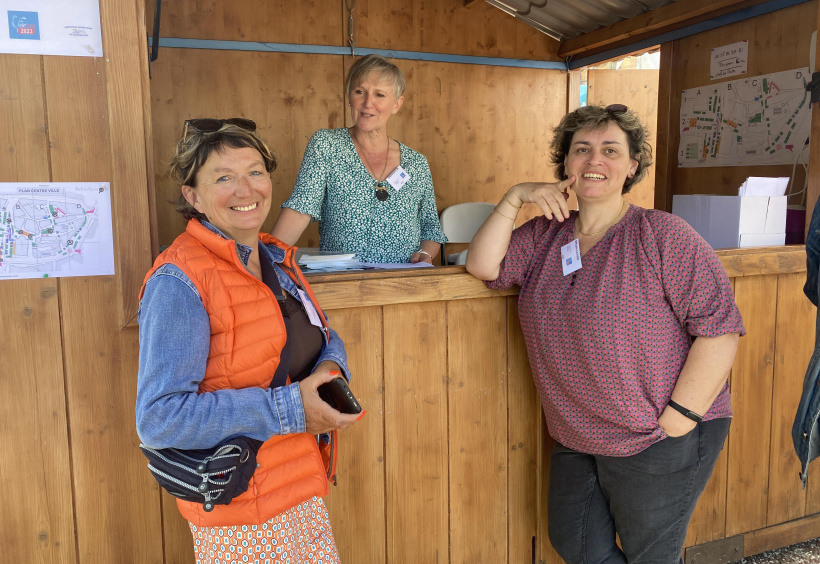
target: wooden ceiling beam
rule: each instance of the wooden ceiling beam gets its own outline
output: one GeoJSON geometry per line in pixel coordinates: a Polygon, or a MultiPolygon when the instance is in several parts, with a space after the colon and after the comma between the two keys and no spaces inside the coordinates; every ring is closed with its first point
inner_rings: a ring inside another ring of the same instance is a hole
{"type": "Polygon", "coordinates": [[[680,0],[656,9],[565,41],[561,43],[557,55],[562,58],[578,55],[590,55],[648,37],[655,36],[691,25],[742,9],[766,2],[768,0],[680,0]]]}
{"type": "Polygon", "coordinates": [[[468,7],[472,4],[480,0],[464,0],[463,5],[465,6],[463,7],[468,7]]]}

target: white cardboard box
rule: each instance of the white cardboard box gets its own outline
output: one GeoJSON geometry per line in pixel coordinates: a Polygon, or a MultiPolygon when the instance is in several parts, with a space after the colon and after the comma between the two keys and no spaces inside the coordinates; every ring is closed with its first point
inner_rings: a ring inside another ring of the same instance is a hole
{"type": "Polygon", "coordinates": [[[673,213],[683,218],[714,248],[727,248],[780,245],[785,244],[785,229],[787,200],[787,196],[726,196],[704,195],[674,195],[673,200],[673,213]]]}

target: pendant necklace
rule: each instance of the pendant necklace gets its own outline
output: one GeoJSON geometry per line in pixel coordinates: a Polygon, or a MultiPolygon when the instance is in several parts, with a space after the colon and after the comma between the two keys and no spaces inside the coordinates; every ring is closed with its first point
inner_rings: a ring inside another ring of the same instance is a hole
{"type": "Polygon", "coordinates": [[[586,233],[581,229],[580,225],[577,226],[577,230],[581,235],[589,237],[595,236],[600,234],[604,232],[612,226],[621,216],[628,205],[628,203],[625,198],[621,209],[614,219],[610,222],[602,229],[598,231],[591,233],[586,233]]]}
{"type": "MultiPolygon", "coordinates": [[[[389,198],[390,192],[389,194],[388,184],[383,180],[378,179],[385,176],[389,155],[389,146],[390,140],[388,136],[387,141],[387,149],[385,159],[385,163],[381,175],[375,179],[374,187],[376,198],[380,201],[385,201],[389,198]]],[[[366,156],[363,146],[362,147],[362,156],[368,168],[374,172],[376,171],[369,162],[366,156]]]]}

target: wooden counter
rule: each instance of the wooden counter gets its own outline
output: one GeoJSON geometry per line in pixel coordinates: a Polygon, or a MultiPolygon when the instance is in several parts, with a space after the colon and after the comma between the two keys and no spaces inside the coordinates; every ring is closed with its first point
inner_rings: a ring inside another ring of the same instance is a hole
{"type": "MultiPolygon", "coordinates": [[[[338,484],[327,500],[343,562],[488,562],[533,562],[533,553],[546,563],[561,562],[550,546],[546,531],[546,488],[551,447],[532,380],[517,315],[516,292],[492,292],[459,266],[409,271],[367,272],[310,276],[314,291],[347,345],[354,377],[352,387],[368,413],[362,421],[342,434],[338,484]]],[[[735,416],[728,441],[690,527],[688,560],[698,553],[697,563],[709,562],[708,551],[721,546],[709,543],[727,538],[746,555],[820,535],[820,469],[814,469],[808,489],[802,491],[789,432],[813,346],[815,309],[801,292],[805,277],[805,248],[793,247],[723,250],[718,253],[732,281],[748,333],[742,340],[731,379],[735,416]]]]}
{"type": "MultiPolygon", "coordinates": [[[[337,485],[326,500],[343,563],[560,563],[547,537],[546,495],[552,442],[547,434],[531,376],[517,314],[517,292],[493,292],[458,266],[420,270],[356,272],[310,276],[311,283],[334,328],[344,337],[353,374],[352,388],[368,413],[359,423],[341,433],[337,485]]],[[[735,416],[726,446],[696,511],[687,538],[687,561],[717,562],[716,553],[740,557],[820,536],[820,467],[812,470],[807,490],[801,489],[798,461],[791,446],[790,429],[814,341],[815,309],[801,292],[805,277],[805,247],[783,247],[718,251],[731,278],[748,333],[742,340],[731,378],[735,416]]],[[[172,503],[164,503],[166,551],[190,562],[190,533],[172,503]]]]}

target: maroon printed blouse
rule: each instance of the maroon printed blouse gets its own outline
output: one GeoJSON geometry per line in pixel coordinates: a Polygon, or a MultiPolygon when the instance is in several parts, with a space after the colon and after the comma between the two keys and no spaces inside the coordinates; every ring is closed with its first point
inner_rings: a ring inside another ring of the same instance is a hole
{"type": "MultiPolygon", "coordinates": [[[[498,278],[485,284],[494,290],[520,286],[519,313],[534,379],[552,438],[565,446],[582,452],[611,456],[630,456],[667,437],[657,422],[669,400],[694,338],[746,332],[725,270],[712,248],[681,218],[664,212],[633,206],[582,258],[582,268],[564,277],[562,272],[560,248],[572,240],[577,211],[562,223],[539,216],[515,230],[498,278]]],[[[705,415],[704,420],[732,416],[728,383],[705,415]]]]}

